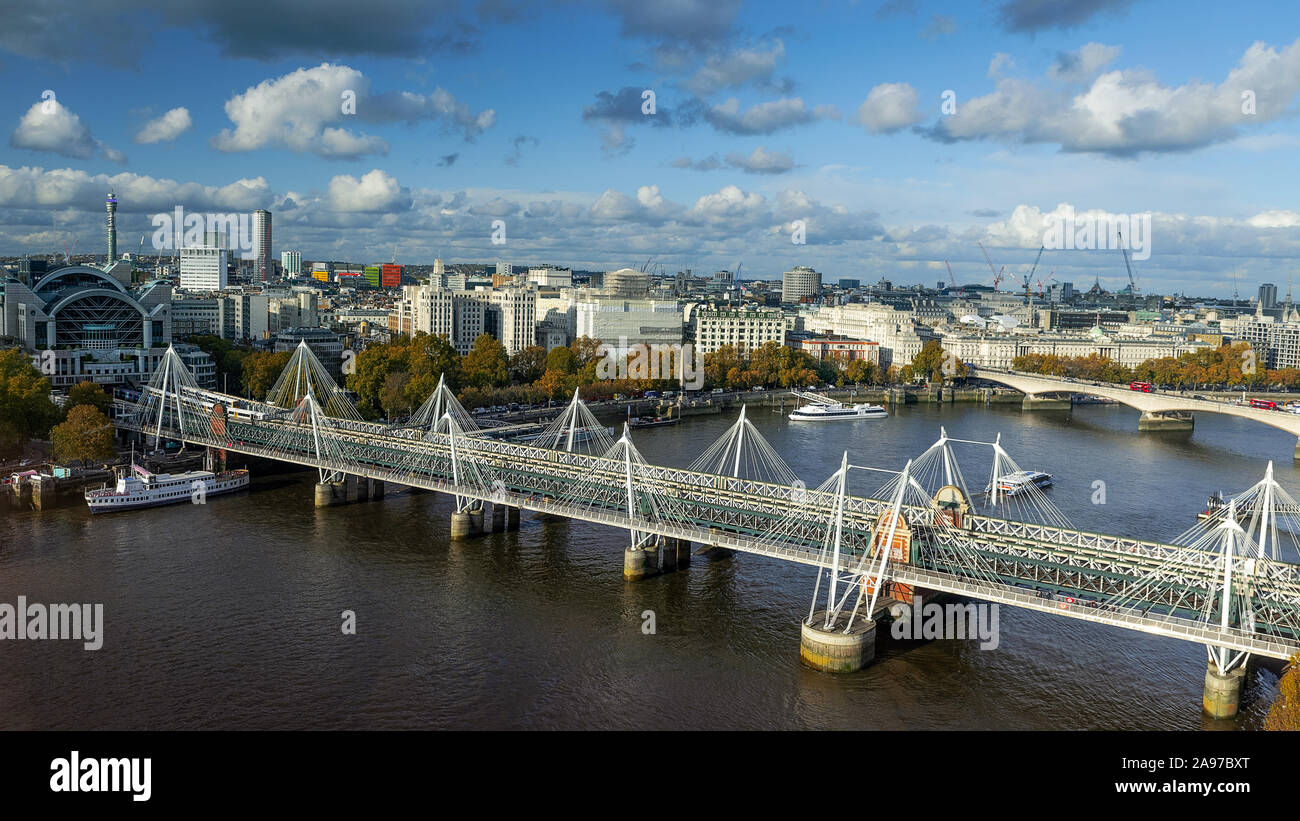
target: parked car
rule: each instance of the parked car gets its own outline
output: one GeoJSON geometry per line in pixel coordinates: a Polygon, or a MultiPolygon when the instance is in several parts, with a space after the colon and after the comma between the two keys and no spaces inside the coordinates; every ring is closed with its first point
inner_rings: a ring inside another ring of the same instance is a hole
{"type": "Polygon", "coordinates": [[[710,392],[714,395],[724,394],[724,388],[715,388],[710,392]]]}

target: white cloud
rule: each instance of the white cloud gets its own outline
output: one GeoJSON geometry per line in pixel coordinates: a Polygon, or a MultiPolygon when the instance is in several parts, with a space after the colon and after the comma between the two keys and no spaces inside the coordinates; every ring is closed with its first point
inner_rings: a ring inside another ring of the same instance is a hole
{"type": "Polygon", "coordinates": [[[125,163],[127,158],[120,152],[94,138],[90,130],[77,115],[56,99],[49,99],[32,105],[20,120],[10,139],[11,147],[48,152],[79,159],[87,159],[99,152],[112,162],[125,163]]]}
{"type": "Polygon", "coordinates": [[[891,133],[920,122],[924,117],[919,108],[918,95],[913,87],[906,83],[885,83],[873,87],[857,112],[857,121],[872,133],[891,133]]]}
{"type": "Polygon", "coordinates": [[[763,146],[758,146],[749,156],[735,151],[727,156],[727,163],[733,167],[741,169],[746,173],[769,174],[778,174],[790,171],[795,165],[793,157],[789,153],[771,152],[767,151],[763,146]]]}
{"type": "Polygon", "coordinates": [[[379,169],[373,169],[358,179],[350,175],[339,175],[332,178],[328,186],[328,200],[330,208],[337,212],[390,212],[408,210],[411,206],[411,196],[409,190],[402,187],[394,177],[379,169]]]}
{"type": "Polygon", "coordinates": [[[172,141],[192,127],[192,120],[188,109],[184,107],[178,107],[170,110],[160,117],[147,122],[135,136],[135,142],[139,144],[149,144],[172,141]]]}
{"type": "MultiPolygon", "coordinates": [[[[1259,41],[1249,47],[1222,83],[1216,85],[1193,80],[1181,86],[1164,86],[1145,70],[1115,70],[1100,75],[1083,91],[1073,95],[1063,87],[1044,86],[1016,78],[999,79],[995,92],[965,101],[954,115],[941,120],[929,134],[945,142],[991,138],[1028,143],[1054,143],[1071,152],[1092,152],[1118,156],[1189,150],[1234,139],[1241,127],[1268,122],[1286,116],[1300,92],[1300,43],[1300,39],[1279,51],[1259,41]]],[[[1098,70],[1115,56],[1114,47],[1091,43],[1064,64],[1060,62],[1048,73],[1059,82],[1076,79],[1098,70]]]]}
{"type": "Polygon", "coordinates": [[[753,81],[770,80],[774,70],[785,58],[785,47],[778,39],[768,50],[752,49],[740,49],[722,56],[710,57],[706,62],[685,85],[696,94],[707,95],[723,89],[737,87],[753,81]]]}
{"type": "Polygon", "coordinates": [[[839,114],[833,105],[824,105],[809,109],[800,97],[786,98],[757,104],[741,113],[739,100],[733,97],[713,107],[704,114],[706,120],[718,130],[728,133],[743,135],[767,135],[783,129],[813,122],[819,119],[839,119],[839,114]]]}
{"type": "Polygon", "coordinates": [[[1122,49],[1118,46],[1112,46],[1090,41],[1075,52],[1062,52],[1058,54],[1056,62],[1049,70],[1049,75],[1060,81],[1068,83],[1076,83],[1089,81],[1118,58],[1122,49]]]}
{"type": "Polygon", "coordinates": [[[224,108],[235,129],[224,128],[211,142],[219,150],[229,152],[250,151],[270,147],[334,158],[350,158],[387,153],[389,144],[380,137],[361,133],[347,126],[352,123],[377,123],[439,121],[471,140],[495,123],[495,110],[489,109],[476,113],[441,87],[426,95],[404,92],[370,94],[370,79],[352,67],[325,63],[310,69],[302,68],[280,77],[266,80],[227,101],[224,108]]]}

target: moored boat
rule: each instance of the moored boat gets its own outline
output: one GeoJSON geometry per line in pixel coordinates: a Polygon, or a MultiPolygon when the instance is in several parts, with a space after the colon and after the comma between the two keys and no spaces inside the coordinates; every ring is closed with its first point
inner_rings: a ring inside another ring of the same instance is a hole
{"type": "Polygon", "coordinates": [[[848,405],[820,394],[794,391],[795,396],[809,403],[797,408],[787,416],[791,421],[832,421],[887,418],[888,413],[884,407],[865,403],[848,405]]]}
{"type": "Polygon", "coordinates": [[[118,477],[115,487],[87,490],[84,495],[91,513],[110,512],[194,501],[204,501],[207,497],[240,490],[249,487],[249,471],[242,469],[216,473],[209,471],[188,471],[176,474],[155,474],[138,465],[133,466],[118,477]]]}

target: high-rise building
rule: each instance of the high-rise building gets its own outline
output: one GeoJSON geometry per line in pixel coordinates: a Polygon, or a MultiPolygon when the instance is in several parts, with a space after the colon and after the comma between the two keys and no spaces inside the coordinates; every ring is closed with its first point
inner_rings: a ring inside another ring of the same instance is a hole
{"type": "Polygon", "coordinates": [[[1275,284],[1269,283],[1264,283],[1260,285],[1258,293],[1258,300],[1260,308],[1269,309],[1277,307],[1277,288],[1275,284]]]}
{"type": "Polygon", "coordinates": [[[285,277],[300,277],[302,272],[302,261],[301,252],[294,250],[286,250],[281,253],[281,264],[285,277]]]}
{"type": "Polygon", "coordinates": [[[188,291],[220,291],[228,286],[228,266],[227,251],[222,247],[206,245],[201,247],[183,248],[180,252],[180,289],[188,291]]]}
{"type": "Polygon", "coordinates": [[[810,267],[804,266],[797,266],[791,270],[783,273],[782,284],[782,295],[781,302],[786,303],[798,303],[807,299],[814,299],[820,295],[822,286],[821,274],[810,267]]]}
{"type": "Polygon", "coordinates": [[[253,212],[254,280],[262,282],[268,281],[272,268],[272,215],[270,211],[260,209],[253,212]]]}
{"type": "Polygon", "coordinates": [[[116,259],[116,237],[115,214],[117,203],[115,193],[111,192],[106,199],[107,223],[107,251],[106,268],[112,265],[116,259]]]}

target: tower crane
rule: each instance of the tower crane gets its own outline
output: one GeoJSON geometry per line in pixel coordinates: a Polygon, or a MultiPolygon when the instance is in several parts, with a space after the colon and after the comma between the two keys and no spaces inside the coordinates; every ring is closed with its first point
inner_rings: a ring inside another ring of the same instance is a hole
{"type": "Polygon", "coordinates": [[[1030,272],[1026,275],[1024,280],[1025,296],[1028,297],[1030,290],[1030,284],[1033,280],[1033,277],[1044,250],[1044,246],[1040,246],[1040,249],[1036,257],[1030,272]]]}
{"type": "Polygon", "coordinates": [[[1131,295],[1136,296],[1138,292],[1138,288],[1135,281],[1129,258],[1127,246],[1125,244],[1122,237],[1122,233],[1117,230],[1118,243],[1122,252],[1125,264],[1129,282],[1131,295]]]}
{"type": "Polygon", "coordinates": [[[977,242],[983,253],[993,275],[993,288],[995,292],[1003,278],[1003,272],[1006,270],[1004,265],[1001,270],[994,270],[993,264],[981,242],[977,242]]]}

